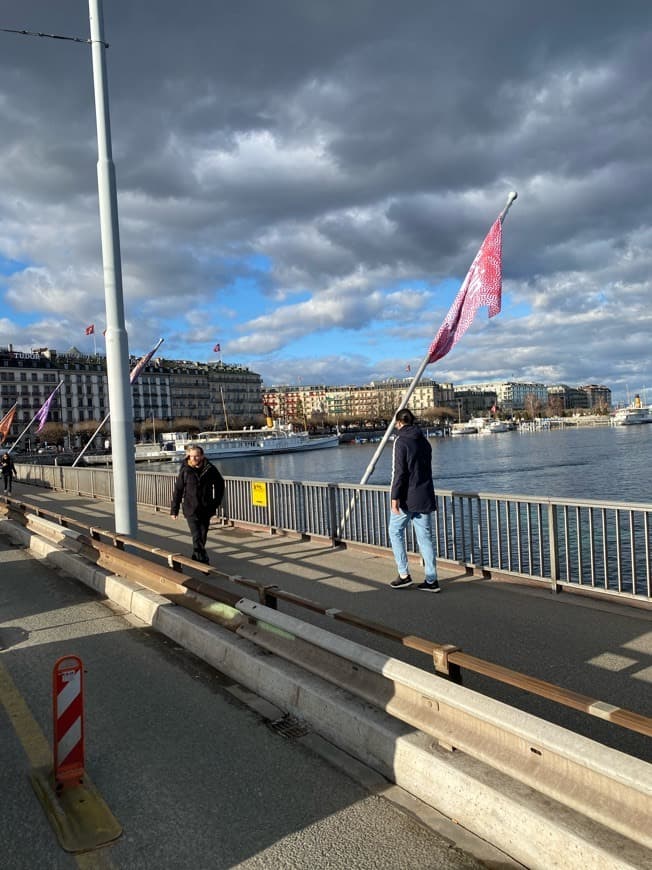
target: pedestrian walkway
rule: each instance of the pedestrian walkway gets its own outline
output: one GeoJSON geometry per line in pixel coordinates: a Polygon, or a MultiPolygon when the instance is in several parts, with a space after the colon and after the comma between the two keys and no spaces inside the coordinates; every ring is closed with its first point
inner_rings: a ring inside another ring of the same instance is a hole
{"type": "MultiPolygon", "coordinates": [[[[215,870],[219,868],[347,868],[466,868],[514,866],[509,860],[310,733],[287,740],[268,724],[281,712],[247,693],[196,658],[71,579],[64,578],[5,539],[0,522],[0,763],[3,773],[3,838],[0,867],[15,870],[57,870],[70,867],[175,870],[215,870]],[[113,846],[77,857],[62,851],[30,786],[28,770],[49,763],[51,701],[50,674],[57,657],[78,654],[85,665],[86,757],[88,774],[124,830],[113,846]]],[[[98,525],[105,516],[104,505],[59,500],[59,511],[93,516],[98,525]]],[[[211,547],[230,551],[232,560],[255,555],[236,534],[211,547]]],[[[167,527],[162,517],[142,516],[143,533],[157,540],[167,527]]]]}
{"type": "MultiPolygon", "coordinates": [[[[305,541],[294,536],[214,526],[209,533],[208,548],[213,568],[230,575],[241,575],[260,583],[272,584],[321,603],[439,643],[451,643],[476,656],[647,716],[652,716],[652,613],[648,610],[564,593],[554,597],[546,584],[542,588],[469,578],[462,570],[440,570],[442,595],[426,595],[415,588],[392,590],[388,585],[395,576],[393,558],[352,549],[333,549],[327,541],[305,541]]],[[[637,757],[652,761],[652,741],[648,738],[476,674],[464,672],[465,685],[637,757]]],[[[113,504],[19,484],[19,493],[34,504],[109,530],[113,528],[113,504]]],[[[187,524],[150,510],[139,511],[139,539],[147,544],[190,556],[191,547],[187,524]]],[[[383,652],[429,670],[430,662],[421,654],[318,615],[289,608],[289,612],[383,652]]],[[[216,583],[244,595],[243,587],[216,583]]],[[[416,564],[412,576],[421,578],[416,564]]]]}

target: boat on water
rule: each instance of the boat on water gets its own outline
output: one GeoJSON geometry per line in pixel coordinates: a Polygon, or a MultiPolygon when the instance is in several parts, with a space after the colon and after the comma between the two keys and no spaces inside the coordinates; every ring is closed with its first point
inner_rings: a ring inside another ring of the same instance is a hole
{"type": "Polygon", "coordinates": [[[490,433],[500,433],[504,432],[513,431],[513,426],[508,422],[500,420],[495,420],[487,424],[486,431],[490,433]]]}
{"type": "Polygon", "coordinates": [[[454,423],[451,428],[451,435],[456,436],[478,434],[478,427],[469,423],[454,423]]]}
{"type": "Polygon", "coordinates": [[[638,425],[646,423],[652,423],[652,418],[649,407],[643,405],[639,395],[635,395],[633,403],[626,407],[617,409],[613,415],[613,421],[614,425],[638,425]]]}
{"type": "Polygon", "coordinates": [[[165,456],[180,462],[184,457],[187,445],[194,444],[201,446],[207,459],[223,459],[231,457],[255,456],[308,451],[334,447],[340,443],[338,434],[325,436],[311,437],[308,432],[297,432],[288,427],[277,425],[271,428],[199,432],[196,436],[189,437],[187,433],[167,433],[163,438],[161,449],[165,456]]]}
{"type": "MultiPolygon", "coordinates": [[[[136,462],[182,461],[185,456],[186,447],[191,444],[200,445],[208,459],[222,459],[230,457],[255,456],[272,454],[301,452],[338,446],[339,434],[317,437],[311,437],[308,432],[295,432],[291,428],[277,425],[271,428],[215,431],[208,431],[192,436],[187,432],[163,433],[160,443],[144,443],[135,445],[135,456],[136,462]]],[[[90,465],[108,465],[112,460],[110,453],[83,456],[83,461],[90,465]]]]}
{"type": "Polygon", "coordinates": [[[468,425],[475,427],[479,434],[492,434],[512,431],[513,427],[511,423],[505,421],[483,417],[470,418],[468,425]]]}

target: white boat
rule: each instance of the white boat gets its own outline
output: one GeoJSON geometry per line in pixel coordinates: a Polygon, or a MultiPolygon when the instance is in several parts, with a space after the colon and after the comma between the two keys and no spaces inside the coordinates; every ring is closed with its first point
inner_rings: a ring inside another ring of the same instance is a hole
{"type": "Polygon", "coordinates": [[[494,419],[487,417],[474,417],[469,420],[468,426],[475,427],[478,433],[483,435],[511,431],[512,427],[510,423],[505,421],[494,419]]]}
{"type": "Polygon", "coordinates": [[[632,404],[626,407],[617,409],[613,416],[614,425],[638,425],[652,422],[652,418],[649,407],[641,405],[640,396],[636,395],[632,404]]]}
{"type": "Polygon", "coordinates": [[[512,431],[512,426],[508,422],[499,420],[494,420],[487,425],[487,431],[491,433],[500,433],[505,432],[512,431]]]}
{"type": "Polygon", "coordinates": [[[451,429],[451,434],[454,436],[476,434],[478,434],[478,427],[467,423],[454,423],[451,429]]]}
{"type": "Polygon", "coordinates": [[[207,459],[223,459],[231,457],[266,455],[307,451],[335,447],[339,442],[339,434],[317,437],[311,437],[308,432],[297,432],[285,427],[277,425],[271,428],[201,432],[192,438],[186,433],[171,433],[163,436],[162,450],[166,456],[171,456],[178,462],[184,458],[187,445],[194,444],[201,446],[207,459]]]}

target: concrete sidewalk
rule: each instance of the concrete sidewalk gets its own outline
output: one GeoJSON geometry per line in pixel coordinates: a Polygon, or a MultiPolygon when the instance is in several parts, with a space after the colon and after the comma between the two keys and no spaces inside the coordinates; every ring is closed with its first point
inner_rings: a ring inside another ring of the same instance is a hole
{"type": "MultiPolygon", "coordinates": [[[[273,585],[385,625],[441,643],[452,643],[471,654],[624,708],[652,717],[652,612],[616,603],[592,600],[566,594],[553,596],[548,589],[471,578],[460,572],[441,570],[441,595],[424,595],[414,588],[393,591],[388,585],[396,574],[392,558],[349,549],[334,549],[326,542],[300,540],[294,536],[271,535],[267,532],[214,527],[208,536],[211,565],[221,572],[273,585]]],[[[637,757],[652,761],[652,741],[640,735],[476,675],[464,673],[465,685],[637,757]]],[[[113,504],[20,485],[13,496],[108,530],[113,528],[113,504]]],[[[174,521],[164,514],[142,509],[139,515],[139,540],[166,550],[190,555],[190,537],[184,520],[174,521]]],[[[393,643],[307,612],[283,606],[283,610],[425,669],[431,667],[426,657],[393,643]]],[[[215,578],[215,584],[243,593],[243,588],[215,578]]],[[[418,565],[412,576],[421,577],[418,565]]]]}
{"type": "Polygon", "coordinates": [[[0,524],[0,762],[3,772],[3,838],[0,865],[14,870],[69,867],[180,870],[283,867],[337,870],[410,867],[450,869],[515,866],[510,860],[312,734],[300,734],[289,740],[264,724],[281,712],[247,693],[213,669],[77,583],[64,578],[2,537],[0,524]],[[82,658],[85,670],[86,760],[88,773],[124,830],[119,840],[99,852],[76,856],[61,851],[29,783],[28,770],[48,762],[51,702],[50,675],[56,658],[74,653],[82,658]],[[440,830],[438,834],[417,820],[415,812],[440,830]],[[469,850],[487,860],[482,864],[469,850]]]}

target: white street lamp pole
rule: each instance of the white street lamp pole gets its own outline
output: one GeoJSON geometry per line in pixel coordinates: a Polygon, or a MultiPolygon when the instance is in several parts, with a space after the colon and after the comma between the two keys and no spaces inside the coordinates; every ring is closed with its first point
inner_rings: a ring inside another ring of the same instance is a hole
{"type": "Polygon", "coordinates": [[[98,185],[101,239],[104,277],[106,316],[106,349],[113,465],[115,528],[116,533],[135,537],[137,533],[135,458],[133,438],[133,417],[129,371],[128,337],[125,326],[115,172],[112,158],[108,94],[106,82],[105,45],[101,0],[89,0],[89,8],[98,149],[98,185]]]}

